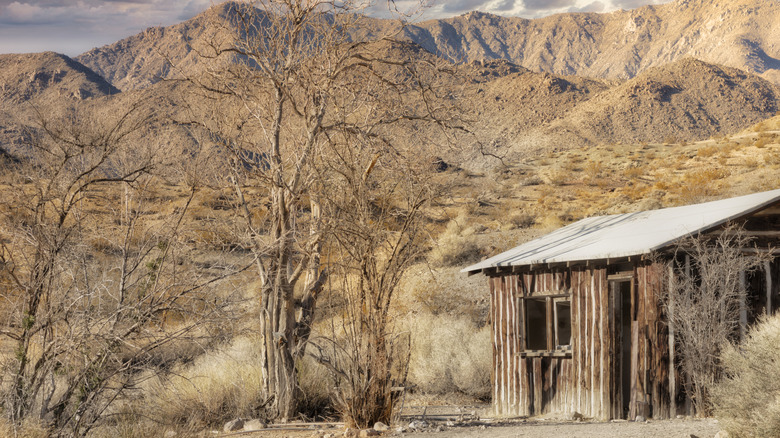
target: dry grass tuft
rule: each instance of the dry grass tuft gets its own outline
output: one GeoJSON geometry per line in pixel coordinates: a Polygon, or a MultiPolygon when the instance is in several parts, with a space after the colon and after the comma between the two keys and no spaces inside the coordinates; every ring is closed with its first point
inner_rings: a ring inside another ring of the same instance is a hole
{"type": "Polygon", "coordinates": [[[459,265],[478,260],[481,256],[481,248],[474,236],[475,232],[475,228],[467,226],[470,221],[466,215],[460,215],[448,223],[446,228],[439,236],[436,244],[430,253],[428,259],[433,265],[442,267],[459,265]]]}
{"type": "Polygon", "coordinates": [[[180,366],[167,378],[156,377],[147,385],[143,411],[148,417],[156,419],[162,424],[177,425],[187,424],[196,425],[216,425],[237,417],[252,417],[257,415],[256,409],[259,404],[261,392],[261,374],[259,349],[260,339],[242,337],[234,340],[231,345],[204,354],[190,364],[180,366]]]}
{"type": "Polygon", "coordinates": [[[490,343],[490,326],[478,327],[468,319],[451,315],[442,315],[418,314],[407,318],[404,325],[408,325],[412,336],[411,359],[409,366],[409,382],[425,393],[445,393],[457,391],[481,399],[487,399],[490,394],[490,369],[492,358],[490,343]]]}
{"type": "Polygon", "coordinates": [[[780,436],[780,381],[777,377],[777,367],[780,362],[780,351],[777,347],[780,343],[780,317],[776,316],[763,320],[751,330],[746,340],[737,346],[730,345],[725,348],[721,358],[727,376],[713,388],[712,395],[715,414],[726,431],[733,437],[759,437],[780,436]]]}
{"type": "Polygon", "coordinates": [[[46,438],[50,436],[52,432],[39,423],[31,419],[26,419],[21,426],[16,427],[12,424],[8,422],[6,418],[0,416],[0,437],[29,438],[46,438]]]}

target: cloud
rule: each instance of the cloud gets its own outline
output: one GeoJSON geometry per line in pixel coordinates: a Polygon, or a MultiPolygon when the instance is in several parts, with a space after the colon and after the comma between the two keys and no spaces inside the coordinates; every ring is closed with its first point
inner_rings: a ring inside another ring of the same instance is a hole
{"type": "Polygon", "coordinates": [[[497,2],[493,4],[492,11],[502,12],[511,11],[518,7],[519,0],[503,0],[497,2]]]}
{"type": "Polygon", "coordinates": [[[607,7],[605,4],[600,1],[595,1],[583,6],[570,8],[567,12],[604,12],[607,7]]]}
{"type": "Polygon", "coordinates": [[[634,9],[651,4],[667,3],[672,0],[664,0],[660,1],[656,0],[612,0],[613,5],[617,8],[628,9],[634,9]]]}
{"type": "Polygon", "coordinates": [[[440,10],[444,13],[457,13],[466,12],[474,10],[484,10],[490,5],[491,1],[479,0],[456,0],[444,2],[440,10]]]}
{"type": "Polygon", "coordinates": [[[524,0],[524,2],[526,9],[534,11],[543,10],[557,10],[557,9],[573,7],[578,2],[575,0],[524,0]]]}

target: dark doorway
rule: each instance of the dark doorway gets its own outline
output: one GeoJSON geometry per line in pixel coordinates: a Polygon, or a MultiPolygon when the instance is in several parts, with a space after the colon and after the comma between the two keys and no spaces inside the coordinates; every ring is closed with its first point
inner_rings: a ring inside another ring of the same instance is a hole
{"type": "Polygon", "coordinates": [[[632,303],[631,278],[610,280],[610,290],[612,297],[615,334],[614,345],[615,351],[614,372],[615,384],[613,396],[617,398],[613,402],[613,411],[613,415],[624,419],[628,417],[631,398],[631,367],[632,303]]]}

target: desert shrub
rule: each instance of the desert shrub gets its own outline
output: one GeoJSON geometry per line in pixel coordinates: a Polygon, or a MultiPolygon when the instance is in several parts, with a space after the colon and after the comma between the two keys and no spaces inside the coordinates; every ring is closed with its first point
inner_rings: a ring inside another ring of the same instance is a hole
{"type": "Polygon", "coordinates": [[[713,156],[720,149],[716,146],[714,145],[710,145],[708,146],[704,146],[697,149],[697,156],[703,158],[707,158],[713,156]]]}
{"type": "Polygon", "coordinates": [[[758,167],[758,161],[756,157],[750,156],[744,160],[743,165],[748,168],[752,169],[758,167]]]}
{"type": "Polygon", "coordinates": [[[723,428],[733,437],[759,437],[780,436],[780,381],[777,377],[778,367],[780,363],[780,316],[765,318],[749,332],[747,337],[740,345],[727,345],[721,355],[721,361],[725,371],[725,378],[715,385],[712,391],[712,399],[715,414],[723,428]]]}
{"type": "Polygon", "coordinates": [[[567,184],[571,175],[571,171],[566,169],[565,167],[561,167],[550,170],[548,175],[549,183],[555,186],[562,186],[567,184]]]}
{"type": "Polygon", "coordinates": [[[0,417],[0,436],[4,437],[27,438],[47,438],[51,435],[51,431],[47,429],[38,422],[30,418],[26,419],[21,425],[15,425],[8,421],[4,417],[0,417]]]}
{"type": "Polygon", "coordinates": [[[490,394],[490,373],[492,358],[489,325],[478,327],[469,319],[455,316],[443,315],[417,314],[407,320],[412,339],[408,379],[419,391],[430,394],[442,394],[458,392],[482,399],[487,399],[490,394]]]}
{"type": "Polygon", "coordinates": [[[599,179],[604,171],[604,164],[600,161],[596,161],[590,160],[585,166],[584,170],[587,178],[590,184],[594,185],[597,180],[599,179]]]}
{"type": "Polygon", "coordinates": [[[623,173],[625,177],[631,179],[635,179],[640,177],[644,175],[646,171],[645,167],[640,165],[631,165],[625,169],[623,173]]]}
{"type": "Polygon", "coordinates": [[[700,201],[710,196],[716,195],[719,191],[717,184],[718,180],[721,180],[729,175],[728,172],[722,169],[708,168],[690,171],[683,176],[683,182],[679,184],[678,193],[683,204],[688,204],[700,201]]]}
{"type": "Polygon", "coordinates": [[[509,228],[528,228],[534,225],[536,218],[534,214],[526,212],[520,212],[509,215],[507,222],[509,228]]]}
{"type": "Polygon", "coordinates": [[[780,152],[779,154],[776,150],[774,151],[768,151],[763,155],[763,159],[766,164],[769,165],[780,165],[780,152]]]}
{"type": "Polygon", "coordinates": [[[171,425],[186,424],[215,425],[239,417],[255,417],[261,401],[261,376],[259,346],[261,341],[245,337],[235,339],[229,346],[205,353],[189,364],[180,366],[168,377],[157,376],[149,381],[145,390],[147,397],[143,402],[142,414],[163,424],[171,425]]]}
{"type": "Polygon", "coordinates": [[[450,221],[444,231],[440,234],[434,247],[430,253],[428,259],[434,266],[453,266],[467,263],[479,259],[481,255],[481,249],[474,235],[474,229],[465,226],[468,220],[463,214],[457,218],[450,221]]]}

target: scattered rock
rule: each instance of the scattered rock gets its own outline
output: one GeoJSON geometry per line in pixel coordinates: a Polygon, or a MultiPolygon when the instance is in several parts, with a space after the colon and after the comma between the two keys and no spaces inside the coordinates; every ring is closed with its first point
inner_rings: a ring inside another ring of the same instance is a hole
{"type": "Polygon", "coordinates": [[[381,435],[381,432],[378,431],[373,429],[364,429],[360,431],[359,437],[362,438],[377,436],[381,435]]]}
{"type": "Polygon", "coordinates": [[[428,423],[422,420],[415,420],[411,422],[408,424],[409,429],[417,430],[426,428],[428,425],[428,423]]]}
{"type": "Polygon", "coordinates": [[[382,432],[387,431],[390,429],[388,425],[383,423],[384,422],[376,422],[373,427],[374,430],[377,431],[382,432]]]}
{"type": "Polygon", "coordinates": [[[644,416],[638,415],[637,415],[635,419],[635,422],[646,422],[647,420],[644,416]]]}
{"type": "Polygon", "coordinates": [[[407,432],[408,430],[408,428],[404,426],[398,426],[395,430],[397,433],[402,434],[407,432]]]}
{"type": "Polygon", "coordinates": [[[346,428],[343,434],[344,437],[347,438],[356,438],[358,435],[358,431],[355,429],[350,428],[346,428]]]}
{"type": "Polygon", "coordinates": [[[223,428],[224,433],[225,432],[230,432],[237,431],[244,428],[244,420],[239,418],[230,421],[225,424],[223,428]]]}
{"type": "Polygon", "coordinates": [[[266,428],[267,426],[263,421],[256,419],[252,419],[245,422],[243,428],[244,431],[248,431],[261,430],[266,428]]]}

